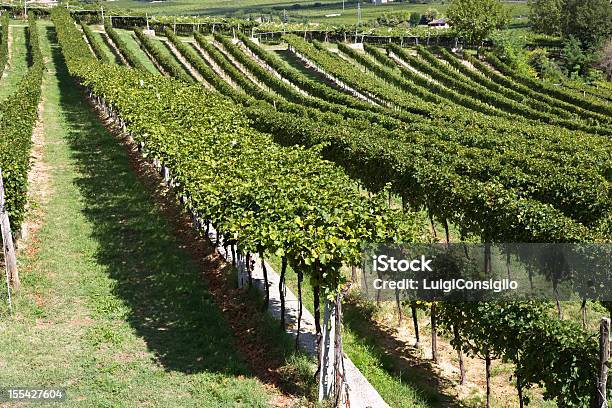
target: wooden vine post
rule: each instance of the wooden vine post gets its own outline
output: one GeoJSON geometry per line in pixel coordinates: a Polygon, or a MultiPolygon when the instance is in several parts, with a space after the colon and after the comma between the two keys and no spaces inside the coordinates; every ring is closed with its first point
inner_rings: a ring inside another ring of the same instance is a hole
{"type": "Polygon", "coordinates": [[[298,298],[298,314],[296,334],[295,345],[295,350],[297,351],[299,347],[299,340],[301,327],[301,323],[303,311],[302,295],[302,291],[301,289],[303,277],[303,273],[301,268],[297,268],[297,275],[298,282],[297,280],[298,298]]]}
{"type": "Polygon", "coordinates": [[[485,366],[486,388],[486,408],[490,408],[491,406],[491,369],[492,359],[490,351],[487,351],[485,357],[485,366]]]}
{"type": "Polygon", "coordinates": [[[437,336],[437,305],[436,301],[433,301],[430,310],[431,330],[432,344],[431,342],[432,354],[432,360],[434,363],[438,363],[438,359],[437,336]]]}
{"type": "Polygon", "coordinates": [[[416,304],[413,300],[410,305],[413,322],[414,329],[416,341],[415,346],[417,348],[421,347],[420,346],[420,342],[419,327],[417,309],[416,304]]]}
{"type": "MultiPolygon", "coordinates": [[[[461,346],[460,345],[457,349],[457,353],[459,365],[460,373],[460,385],[464,385],[465,383],[466,378],[466,374],[461,346]]],[[[461,344],[460,339],[460,333],[459,329],[455,323],[453,326],[453,334],[456,341],[460,344],[461,344]]]]}
{"type": "Polygon", "coordinates": [[[280,326],[282,330],[286,330],[285,317],[285,308],[286,310],[285,301],[285,278],[287,266],[287,257],[283,255],[281,262],[281,272],[279,282],[279,291],[281,303],[281,307],[280,326]]]}
{"type": "Polygon", "coordinates": [[[263,308],[264,311],[268,309],[270,302],[269,283],[267,269],[265,263],[264,255],[263,250],[260,250],[259,254],[260,258],[261,266],[263,272],[264,278],[265,301],[263,308]]]}
{"type": "Polygon", "coordinates": [[[341,330],[342,324],[342,311],[341,304],[342,294],[338,293],[333,300],[326,299],[324,307],[324,323],[322,329],[322,337],[319,349],[319,382],[318,397],[319,401],[327,400],[332,401],[335,407],[345,406],[348,396],[345,391],[346,385],[342,346],[341,330]]]}
{"type": "Polygon", "coordinates": [[[9,217],[6,211],[6,206],[5,193],[1,168],[0,171],[0,226],[2,237],[3,249],[8,281],[13,289],[18,289],[20,285],[19,275],[18,274],[15,250],[11,230],[9,217]]]}
{"type": "Polygon", "coordinates": [[[608,408],[607,389],[607,382],[611,356],[610,351],[610,336],[611,320],[608,318],[602,318],[600,326],[600,354],[599,359],[597,381],[596,408],[608,408]]]}

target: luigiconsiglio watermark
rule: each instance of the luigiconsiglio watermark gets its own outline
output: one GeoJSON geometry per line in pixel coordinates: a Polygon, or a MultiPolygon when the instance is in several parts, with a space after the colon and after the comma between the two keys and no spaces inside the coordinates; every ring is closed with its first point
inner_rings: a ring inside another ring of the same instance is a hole
{"type": "Polygon", "coordinates": [[[409,243],[392,245],[376,244],[364,245],[360,287],[365,296],[375,300],[472,301],[554,300],[588,299],[606,301],[612,299],[612,246],[607,244],[532,243],[409,243]]]}

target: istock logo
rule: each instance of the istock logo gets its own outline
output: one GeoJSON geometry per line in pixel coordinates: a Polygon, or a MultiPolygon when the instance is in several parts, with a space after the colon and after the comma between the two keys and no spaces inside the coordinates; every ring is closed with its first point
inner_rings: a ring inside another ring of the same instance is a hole
{"type": "Polygon", "coordinates": [[[418,271],[425,272],[425,271],[434,272],[429,265],[432,261],[432,259],[428,259],[423,255],[419,258],[410,260],[402,259],[398,260],[392,256],[382,255],[377,255],[373,257],[373,267],[374,271],[383,272],[391,271],[394,272],[404,272],[409,271],[418,272],[418,271]]]}

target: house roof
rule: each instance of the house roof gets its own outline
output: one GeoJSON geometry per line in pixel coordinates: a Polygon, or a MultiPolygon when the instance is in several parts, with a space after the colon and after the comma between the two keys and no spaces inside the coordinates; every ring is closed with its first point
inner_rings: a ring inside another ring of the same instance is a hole
{"type": "Polygon", "coordinates": [[[442,25],[446,24],[446,20],[445,18],[442,18],[438,19],[434,19],[427,24],[431,25],[442,25]]]}

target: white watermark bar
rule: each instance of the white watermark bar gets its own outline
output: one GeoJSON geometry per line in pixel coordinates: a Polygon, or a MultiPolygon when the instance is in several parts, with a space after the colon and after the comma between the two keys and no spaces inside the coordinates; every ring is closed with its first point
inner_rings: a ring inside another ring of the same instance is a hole
{"type": "Polygon", "coordinates": [[[503,301],[539,299],[544,300],[570,300],[585,299],[605,301],[612,301],[612,244],[548,244],[544,243],[526,244],[507,243],[499,244],[474,244],[470,243],[444,244],[430,244],[380,245],[364,246],[361,279],[361,290],[369,299],[384,300],[414,300],[477,301],[498,300],[503,301]]]}

